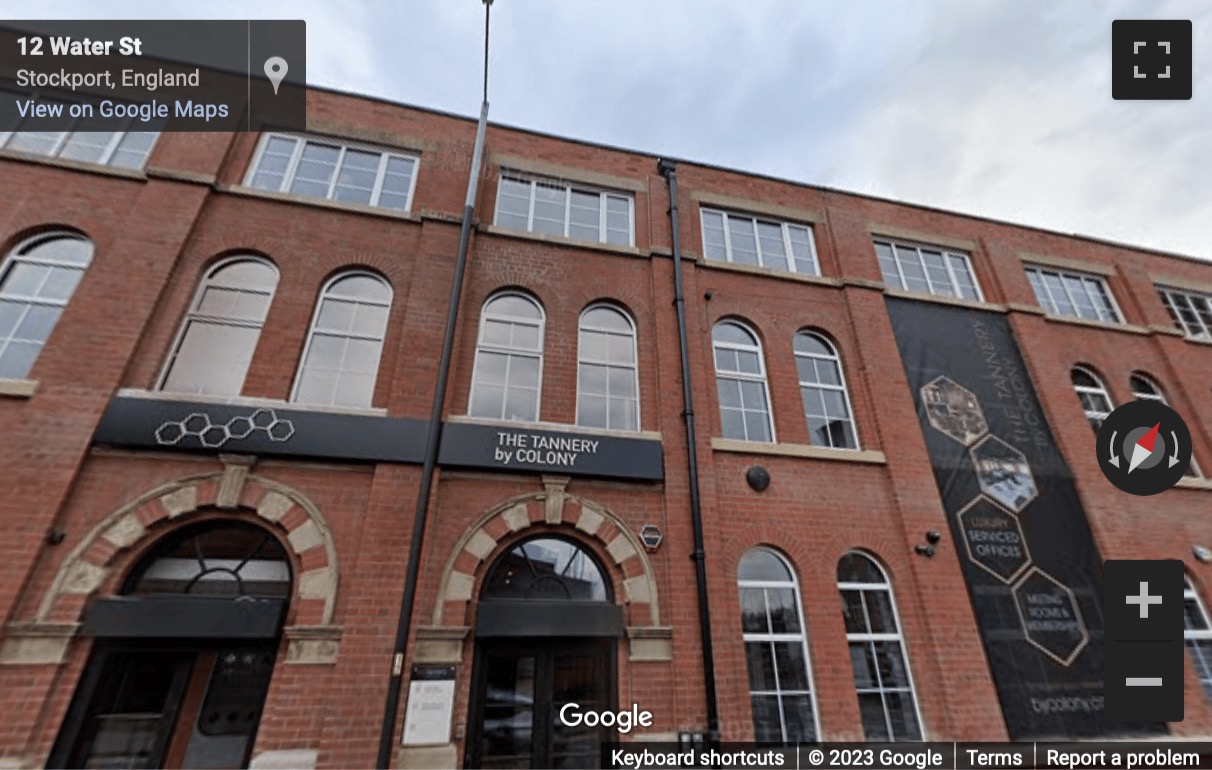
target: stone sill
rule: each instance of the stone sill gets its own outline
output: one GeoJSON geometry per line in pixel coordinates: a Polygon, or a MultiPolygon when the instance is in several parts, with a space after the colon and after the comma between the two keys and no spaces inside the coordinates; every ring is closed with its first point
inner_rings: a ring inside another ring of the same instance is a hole
{"type": "Polygon", "coordinates": [[[1182,477],[1174,486],[1180,488],[1206,490],[1212,490],[1212,480],[1205,478],[1196,478],[1182,477]]]}
{"type": "Polygon", "coordinates": [[[0,151],[0,158],[21,162],[57,167],[63,169],[88,173],[103,176],[114,177],[138,181],[147,181],[148,176],[144,171],[113,167],[101,164],[51,157],[34,153],[28,153],[5,149],[0,151]]]}
{"type": "Polygon", "coordinates": [[[1153,335],[1155,332],[1147,327],[1116,322],[1105,322],[1046,313],[1043,317],[1046,321],[1073,325],[1145,336],[1153,335]]]}
{"type": "Polygon", "coordinates": [[[885,296],[917,301],[932,302],[938,304],[996,312],[1006,313],[1008,309],[1006,305],[935,294],[903,290],[889,287],[885,289],[885,296]]]}
{"type": "Polygon", "coordinates": [[[39,386],[39,381],[26,379],[0,379],[0,397],[4,397],[20,399],[27,399],[33,396],[36,392],[39,386]]]}
{"type": "Polygon", "coordinates": [[[874,464],[886,464],[886,458],[883,452],[872,450],[860,450],[838,449],[799,444],[754,442],[714,437],[711,440],[712,449],[716,451],[794,457],[835,461],[874,464]]]}

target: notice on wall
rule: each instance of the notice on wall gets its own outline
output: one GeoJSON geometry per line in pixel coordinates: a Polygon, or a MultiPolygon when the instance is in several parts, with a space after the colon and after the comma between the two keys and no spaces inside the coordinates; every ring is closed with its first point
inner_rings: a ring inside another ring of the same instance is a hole
{"type": "MultiPolygon", "coordinates": [[[[1010,736],[1014,741],[1165,733],[1165,724],[1108,723],[1104,718],[1101,560],[1070,470],[1054,440],[1010,325],[1003,314],[889,297],[887,305],[975,617],[1010,736]]],[[[1081,420],[1079,404],[1073,399],[1073,419],[1081,420]]]]}
{"type": "Polygon", "coordinates": [[[444,425],[439,457],[441,465],[577,475],[585,475],[643,480],[658,480],[663,477],[662,446],[660,439],[538,429],[524,426],[509,427],[452,422],[444,425]]]}
{"type": "Polygon", "coordinates": [[[405,745],[445,744],[450,742],[450,733],[455,691],[455,668],[451,666],[437,666],[417,665],[412,668],[402,741],[405,745]]]}

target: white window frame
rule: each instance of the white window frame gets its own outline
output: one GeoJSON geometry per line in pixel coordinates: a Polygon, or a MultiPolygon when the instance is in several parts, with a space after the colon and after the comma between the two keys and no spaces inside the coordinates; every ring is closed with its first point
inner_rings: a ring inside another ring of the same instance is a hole
{"type": "MultiPolygon", "coordinates": [[[[537,298],[527,292],[512,290],[508,290],[495,293],[488,297],[481,307],[471,384],[467,405],[467,414],[473,418],[502,420],[523,423],[531,422],[524,420],[518,420],[502,415],[495,417],[487,417],[472,415],[472,409],[477,387],[480,383],[480,352],[484,351],[511,356],[538,358],[538,385],[535,397],[535,422],[541,421],[542,396],[544,377],[545,337],[546,315],[545,310],[537,298]],[[513,323],[521,323],[537,326],[539,343],[537,351],[484,344],[484,330],[490,317],[486,309],[493,301],[508,296],[518,297],[532,304],[539,312],[539,319],[499,315],[493,317],[506,319],[513,323]]],[[[508,377],[505,384],[505,397],[502,402],[502,413],[508,404],[509,384],[508,377]]]]}
{"type": "Polygon", "coordinates": [[[730,220],[748,220],[751,225],[757,250],[758,266],[774,270],[785,270],[803,275],[821,276],[821,266],[815,245],[814,228],[811,224],[800,223],[741,213],[736,213],[711,207],[700,206],[700,226],[703,243],[703,256],[709,261],[718,261],[708,256],[704,218],[708,214],[723,216],[723,230],[725,245],[725,263],[745,265],[745,263],[735,262],[732,244],[730,220]],[[758,228],[759,223],[780,226],[786,258],[788,265],[787,269],[765,265],[758,228]],[[792,227],[806,232],[812,271],[805,272],[798,269],[792,246],[790,234],[792,227]]]}
{"type": "MultiPolygon", "coordinates": [[[[333,403],[321,404],[299,401],[298,397],[306,362],[317,334],[317,325],[323,305],[331,290],[338,282],[351,277],[360,276],[370,278],[381,284],[387,291],[388,295],[386,301],[356,299],[352,302],[386,308],[389,317],[394,300],[394,291],[390,282],[384,277],[372,271],[361,269],[341,271],[325,282],[317,299],[308,331],[307,339],[296,372],[291,392],[290,401],[301,405],[324,406],[339,406],[333,403]]],[[[366,404],[352,405],[339,405],[348,408],[372,407],[387,334],[389,329],[390,321],[384,324],[382,336],[372,337],[350,331],[339,334],[323,331],[324,336],[338,336],[347,340],[353,339],[378,342],[378,355],[375,367],[375,381],[372,385],[369,400],[366,404]]],[[[340,388],[340,378],[345,370],[337,370],[337,386],[333,394],[340,388]]]]}
{"type": "MultiPolygon", "coordinates": [[[[919,733],[918,741],[925,740],[925,726],[923,722],[917,697],[908,647],[900,620],[899,610],[891,582],[886,571],[880,561],[868,553],[860,550],[849,550],[840,557],[838,563],[847,556],[856,555],[869,561],[874,565],[883,579],[880,583],[845,582],[837,580],[839,599],[843,590],[868,591],[882,590],[887,593],[896,626],[896,633],[858,633],[846,632],[847,648],[848,655],[851,642],[867,643],[885,641],[899,642],[902,661],[919,733]]],[[[894,740],[910,740],[902,737],[896,737],[891,725],[886,702],[884,708],[885,726],[890,737],[894,740]]],[[[884,688],[881,678],[875,690],[866,690],[880,693],[882,698],[883,692],[902,692],[904,688],[884,688]]],[[[852,676],[856,698],[859,693],[857,680],[853,680],[854,673],[852,669],[852,676]]],[[[868,617],[866,623],[870,629],[870,622],[868,617]]],[[[865,736],[866,741],[874,739],[865,736]]]]}
{"type": "Polygon", "coordinates": [[[724,406],[719,396],[719,379],[729,379],[750,382],[760,381],[763,387],[766,410],[766,420],[770,435],[769,441],[749,438],[746,426],[746,437],[739,439],[728,436],[724,438],[762,443],[777,444],[777,438],[767,372],[760,338],[750,326],[732,318],[725,318],[717,322],[712,328],[712,361],[717,383],[717,403],[721,412],[721,435],[723,431],[723,416],[724,406]],[[719,347],[751,353],[756,353],[761,371],[757,374],[734,371],[721,372],[715,354],[719,347]],[[734,325],[742,329],[756,341],[754,346],[728,342],[720,342],[715,339],[715,332],[720,326],[728,324],[734,325]]]}
{"type": "MultiPolygon", "coordinates": [[[[776,691],[749,691],[752,706],[752,695],[774,695],[778,700],[781,733],[784,742],[788,742],[786,722],[782,701],[782,694],[795,695],[807,694],[811,704],[815,742],[822,741],[818,705],[812,664],[808,642],[808,631],[804,616],[802,595],[796,573],[787,559],[777,551],[766,546],[756,546],[747,550],[742,557],[752,551],[763,551],[777,559],[787,570],[791,577],[789,581],[750,580],[738,578],[738,594],[746,588],[759,589],[792,589],[799,622],[800,633],[747,632],[742,629],[742,644],[750,642],[799,642],[802,646],[808,689],[806,693],[793,690],[783,691],[779,682],[777,664],[773,673],[776,681],[776,691]]],[[[767,604],[765,616],[768,624],[770,619],[770,610],[767,604]]],[[[748,681],[748,660],[746,664],[747,688],[751,686],[748,681]]],[[[755,723],[755,735],[758,728],[755,723]]],[[[742,613],[744,605],[742,600],[742,613]]]]}
{"type": "Polygon", "coordinates": [[[619,246],[608,241],[607,223],[608,197],[626,201],[628,205],[629,227],[629,239],[626,247],[635,247],[635,202],[633,194],[579,183],[541,177],[503,169],[499,175],[494,211],[494,226],[510,229],[516,229],[500,223],[501,186],[506,180],[529,185],[529,193],[526,232],[542,235],[549,235],[534,231],[534,215],[537,187],[541,185],[564,190],[563,235],[558,236],[581,242],[593,242],[615,246],[619,246]],[[570,235],[572,192],[599,195],[599,239],[595,241],[585,241],[570,235]]]}
{"type": "Polygon", "coordinates": [[[410,212],[413,206],[415,190],[419,173],[420,156],[415,153],[317,135],[283,132],[265,132],[261,137],[244,179],[244,186],[253,189],[282,194],[306,200],[324,200],[338,205],[367,206],[393,211],[410,212]],[[351,151],[379,153],[379,161],[369,203],[364,204],[337,200],[333,197],[346,153],[351,151]],[[308,143],[331,147],[339,150],[335,167],[325,195],[317,196],[290,192],[300,161],[308,143]],[[295,144],[277,190],[253,186],[253,180],[259,169],[266,149],[274,138],[292,140],[295,144]],[[405,208],[401,209],[379,205],[387,165],[391,157],[413,162],[405,208]]]}
{"type": "MultiPolygon", "coordinates": [[[[874,238],[873,247],[878,244],[883,244],[892,249],[892,263],[896,267],[899,286],[891,287],[906,292],[921,293],[908,287],[903,268],[897,256],[897,248],[914,251],[923,274],[930,295],[950,297],[965,301],[985,302],[983,291],[973,268],[971,257],[968,253],[951,248],[932,244],[918,243],[886,238],[874,238]],[[943,263],[948,275],[951,291],[937,291],[926,265],[922,250],[937,251],[943,256],[943,263]],[[949,257],[956,257],[962,260],[967,269],[969,277],[977,295],[975,301],[962,296],[953,264],[949,257]]],[[[883,266],[880,265],[882,278],[884,277],[883,266]]]]}
{"type": "MultiPolygon", "coordinates": [[[[205,294],[205,290],[210,284],[211,277],[232,264],[245,261],[254,261],[270,267],[276,275],[274,287],[268,292],[269,302],[266,309],[266,318],[271,309],[281,277],[280,269],[269,259],[253,254],[234,254],[209,266],[196,286],[187,311],[180,323],[157,380],[156,390],[166,393],[178,393],[190,395],[214,395],[191,391],[166,390],[166,384],[179,355],[181,346],[192,321],[197,320],[211,321],[244,328],[258,328],[257,346],[260,344],[260,334],[264,331],[265,318],[256,324],[241,320],[201,314],[196,311],[205,294]]],[[[242,395],[243,385],[247,378],[247,369],[241,387],[234,394],[222,394],[222,398],[242,395]]],[[[256,345],[252,354],[255,356],[256,345]]]]}
{"type": "MultiPolygon", "coordinates": [[[[585,317],[592,311],[598,309],[606,309],[619,313],[631,328],[630,334],[633,363],[630,367],[634,384],[636,424],[634,428],[614,428],[609,425],[609,394],[607,394],[607,426],[604,430],[619,430],[631,432],[641,431],[641,403],[639,383],[638,335],[635,322],[631,315],[617,305],[605,302],[598,302],[590,305],[582,311],[578,324],[577,379],[577,392],[576,425],[593,429],[604,429],[592,426],[581,426],[581,405],[580,368],[582,364],[605,366],[609,368],[627,368],[622,365],[607,361],[585,360],[580,336],[585,327],[585,317]]],[[[618,331],[592,328],[589,330],[617,336],[618,331]]]]}
{"type": "Polygon", "coordinates": [[[1190,339],[1212,339],[1212,296],[1197,292],[1163,286],[1157,286],[1158,293],[1163,303],[1177,327],[1190,339]],[[1189,322],[1183,315],[1178,304],[1179,298],[1184,303],[1184,307],[1192,316],[1194,323],[1189,322]]]}
{"type": "Polygon", "coordinates": [[[1084,366],[1076,365],[1071,368],[1070,377],[1070,383],[1079,399],[1079,403],[1088,421],[1098,419],[1098,427],[1091,423],[1091,427],[1097,432],[1102,423],[1116,407],[1115,403],[1105,385],[1104,381],[1092,370],[1084,366]],[[1087,409],[1081,398],[1082,394],[1104,397],[1110,409],[1104,413],[1087,409]],[[1073,375],[1078,372],[1084,373],[1097,383],[1097,387],[1079,385],[1073,381],[1073,375]]]}
{"type": "Polygon", "coordinates": [[[843,365],[836,345],[823,334],[812,330],[805,329],[797,332],[793,340],[793,355],[795,359],[825,360],[836,364],[839,375],[839,385],[834,385],[798,380],[801,393],[801,402],[804,388],[816,388],[827,391],[841,392],[848,415],[848,420],[855,443],[855,447],[844,447],[816,444],[813,440],[811,426],[808,422],[808,413],[804,413],[809,432],[809,443],[815,446],[844,451],[860,451],[862,446],[857,427],[857,422],[849,393],[843,365]],[[795,341],[801,334],[815,338],[831,351],[832,355],[822,355],[818,353],[802,353],[795,348],[795,341]]]}
{"type": "MultiPolygon", "coordinates": [[[[1152,376],[1140,371],[1135,371],[1130,375],[1129,382],[1133,397],[1137,400],[1148,400],[1155,401],[1168,405],[1164,392],[1157,381],[1152,376]],[[1150,394],[1138,389],[1136,384],[1138,380],[1146,384],[1153,390],[1150,394]]],[[[1192,451],[1191,460],[1185,475],[1192,478],[1202,478],[1203,474],[1192,451]]]]}
{"type": "Polygon", "coordinates": [[[1202,685],[1206,699],[1212,702],[1212,624],[1205,606],[1189,577],[1184,576],[1184,606],[1189,602],[1194,603],[1204,624],[1204,629],[1184,629],[1184,642],[1191,656],[1195,672],[1202,685]],[[1200,642],[1207,644],[1207,655],[1200,650],[1200,642]]]}
{"type": "Polygon", "coordinates": [[[1123,323],[1123,314],[1104,276],[1077,271],[1032,264],[1026,264],[1024,268],[1037,300],[1040,305],[1049,315],[1102,323],[1123,323]],[[1086,318],[1078,313],[1078,304],[1074,300],[1073,292],[1067,281],[1076,280],[1083,288],[1087,302],[1094,308],[1097,318],[1086,318]],[[1061,312],[1052,288],[1045,279],[1045,275],[1055,276],[1059,279],[1066,301],[1073,310],[1072,314],[1061,312]],[[1104,317],[1105,308],[1094,297],[1088,284],[1097,284],[1111,305],[1112,317],[1104,317]],[[1040,287],[1044,290],[1041,296],[1040,287]]]}
{"type": "MultiPolygon", "coordinates": [[[[76,232],[61,230],[54,230],[39,233],[23,240],[10,250],[0,262],[0,300],[21,304],[25,307],[39,306],[60,308],[60,315],[51,328],[30,365],[30,369],[22,377],[27,377],[44,351],[62,316],[95,258],[96,247],[92,240],[76,232]],[[82,275],[69,296],[62,300],[36,296],[7,293],[5,288],[9,277],[16,266],[23,264],[41,265],[46,267],[77,271],[82,275]],[[92,250],[88,263],[82,265],[73,262],[59,261],[43,256],[36,256],[36,250],[40,245],[62,239],[73,240],[88,243],[92,250]],[[35,254],[22,253],[35,249],[35,254]]],[[[14,337],[10,336],[0,338],[0,354],[4,351],[14,337]]],[[[14,335],[25,316],[24,312],[13,330],[14,335]]],[[[0,374],[0,380],[13,378],[0,374]]]]}
{"type": "MultiPolygon", "coordinates": [[[[83,161],[72,159],[65,159],[73,162],[90,163],[94,165],[111,167],[110,162],[124,138],[131,133],[150,133],[155,135],[140,164],[132,170],[142,170],[146,165],[162,132],[158,130],[138,131],[130,131],[137,118],[129,117],[121,120],[122,129],[105,132],[115,134],[104,149],[100,158],[95,161],[83,161]]],[[[60,134],[50,151],[46,152],[38,152],[21,149],[12,149],[7,146],[11,139],[18,134],[25,133],[20,128],[20,122],[15,130],[8,131],[0,131],[0,149],[10,152],[37,157],[57,159],[72,137],[76,132],[73,127],[79,124],[83,119],[79,117],[73,119],[69,128],[56,131],[34,132],[30,133],[60,134]]],[[[0,95],[10,95],[38,100],[45,96],[58,102],[67,103],[72,101],[57,94],[47,95],[37,91],[27,92],[0,88],[0,95]]],[[[117,125],[117,118],[105,119],[108,124],[117,125]]],[[[111,166],[115,168],[133,168],[125,166],[111,166]]]]}

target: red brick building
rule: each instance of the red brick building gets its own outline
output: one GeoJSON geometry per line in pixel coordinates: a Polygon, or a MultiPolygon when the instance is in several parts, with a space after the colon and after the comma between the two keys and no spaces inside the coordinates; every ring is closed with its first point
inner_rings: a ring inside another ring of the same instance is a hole
{"type": "MultiPolygon", "coordinates": [[[[1197,466],[1212,467],[1212,267],[1198,260],[681,161],[675,171],[694,447],[687,443],[669,184],[653,155],[490,125],[407,644],[394,652],[476,125],[466,118],[314,89],[307,134],[0,135],[0,466],[6,470],[0,549],[0,767],[71,766],[361,767],[375,764],[390,681],[402,684],[391,737],[393,767],[574,765],[596,762],[600,731],[554,721],[568,701],[586,710],[649,710],[653,721],[622,740],[675,741],[711,733],[711,689],[722,740],[1001,740],[1039,735],[1006,715],[1014,688],[996,679],[970,591],[975,563],[1011,603],[1043,572],[1048,507],[1029,502],[1050,479],[980,477],[987,524],[1041,553],[984,563],[936,480],[926,419],[942,401],[960,446],[984,447],[995,416],[960,425],[973,393],[919,389],[907,373],[890,309],[955,310],[1009,329],[1059,455],[1100,558],[1185,559],[1190,587],[1184,721],[1164,728],[1177,737],[1212,732],[1212,641],[1202,640],[1212,575],[1192,550],[1212,543],[1204,516],[1212,488],[1197,466]],[[1161,396],[1188,420],[1196,463],[1188,477],[1158,498],[1130,498],[1102,479],[1090,426],[1115,404],[1161,396]],[[701,522],[708,607],[695,594],[694,507],[701,522]],[[699,627],[710,611],[710,663],[699,627]]],[[[1041,683],[1098,660],[1097,596],[1072,585],[1069,629],[1047,638],[1003,631],[1009,656],[1030,656],[1041,683]]],[[[1033,705],[1036,717],[1101,710],[1101,683],[1079,678],[1033,705]]],[[[974,468],[1017,468],[1026,448],[1000,433],[1009,455],[973,454],[974,468]]],[[[980,354],[983,336],[942,356],[980,354]]]]}

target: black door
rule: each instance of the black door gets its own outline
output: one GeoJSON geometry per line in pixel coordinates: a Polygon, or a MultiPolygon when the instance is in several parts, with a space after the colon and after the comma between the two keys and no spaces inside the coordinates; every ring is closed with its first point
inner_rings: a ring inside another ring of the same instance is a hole
{"type": "Polygon", "coordinates": [[[592,768],[600,765],[600,743],[610,738],[603,727],[565,726],[560,719],[560,709],[568,703],[578,703],[580,712],[614,710],[614,644],[612,639],[520,639],[496,640],[482,637],[478,640],[470,739],[464,765],[470,768],[592,768]]]}
{"type": "Polygon", "coordinates": [[[131,645],[111,643],[99,649],[66,722],[60,744],[52,754],[51,765],[84,768],[237,768],[247,766],[273,668],[275,646],[261,644],[208,647],[131,645]]]}

